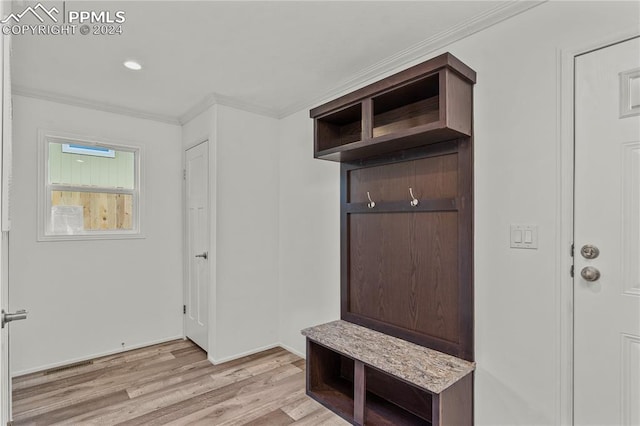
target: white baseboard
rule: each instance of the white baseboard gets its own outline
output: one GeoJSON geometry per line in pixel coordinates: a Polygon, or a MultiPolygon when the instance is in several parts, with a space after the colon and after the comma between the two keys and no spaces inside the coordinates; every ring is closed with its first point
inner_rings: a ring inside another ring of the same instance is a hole
{"type": "Polygon", "coordinates": [[[284,349],[304,359],[306,359],[306,354],[304,353],[302,353],[284,344],[280,343],[279,346],[284,349]]]}
{"type": "Polygon", "coordinates": [[[301,353],[298,351],[281,343],[276,343],[247,351],[229,356],[218,359],[214,359],[213,357],[209,355],[208,359],[212,364],[216,365],[220,364],[241,358],[261,352],[278,347],[279,347],[298,356],[302,358],[306,358],[305,354],[301,353]]]}
{"type": "Polygon", "coordinates": [[[278,347],[279,347],[279,343],[272,344],[257,348],[247,351],[229,356],[218,359],[214,359],[210,354],[207,359],[214,365],[220,364],[247,356],[278,347]]]}
{"type": "MultiPolygon", "coordinates": [[[[125,349],[116,349],[63,361],[20,371],[12,372],[11,376],[15,377],[47,370],[89,360],[124,352],[164,343],[174,340],[185,339],[184,335],[178,335],[172,337],[160,339],[126,347],[125,349]]],[[[282,343],[275,343],[247,351],[218,359],[214,359],[212,356],[208,355],[208,360],[214,365],[220,364],[268,350],[279,347],[304,359],[306,355],[282,343]]]]}
{"type": "Polygon", "coordinates": [[[11,377],[17,377],[22,375],[34,373],[81,362],[128,351],[164,343],[174,340],[184,339],[183,334],[175,336],[156,340],[134,345],[126,346],[125,349],[120,348],[112,350],[76,358],[41,366],[15,372],[11,372],[11,377]]]}

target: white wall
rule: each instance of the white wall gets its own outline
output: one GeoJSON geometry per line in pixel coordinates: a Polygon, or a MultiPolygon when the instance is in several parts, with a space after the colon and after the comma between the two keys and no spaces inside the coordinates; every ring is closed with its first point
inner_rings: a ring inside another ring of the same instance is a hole
{"type": "Polygon", "coordinates": [[[12,229],[10,235],[10,309],[27,308],[30,318],[11,327],[11,360],[13,374],[40,369],[122,349],[121,343],[125,342],[125,349],[182,336],[182,263],[181,160],[180,127],[156,122],[18,96],[14,98],[14,165],[12,199],[12,229]],[[60,131],[140,145],[143,149],[142,170],[145,186],[142,200],[143,210],[142,223],[145,239],[123,240],[36,242],[37,180],[37,157],[38,129],[60,131]]]}
{"type": "Polygon", "coordinates": [[[308,112],[304,110],[281,120],[280,157],[280,233],[279,251],[280,273],[280,339],[284,347],[299,354],[305,354],[304,340],[300,334],[300,329],[340,318],[340,258],[339,175],[340,167],[338,163],[313,159],[313,124],[308,112]]]}
{"type": "Polygon", "coordinates": [[[183,126],[183,145],[188,147],[204,139],[209,139],[211,156],[210,166],[212,210],[211,252],[215,253],[212,268],[210,312],[209,356],[212,361],[220,362],[278,344],[278,210],[279,206],[278,175],[278,120],[220,105],[215,105],[183,126]]]}
{"type": "MultiPolygon", "coordinates": [[[[475,88],[475,302],[476,346],[475,418],[478,425],[538,425],[559,423],[559,396],[560,308],[557,264],[568,248],[558,249],[559,156],[558,63],[559,49],[581,47],[638,25],[638,2],[549,2],[441,50],[450,51],[478,72],[478,82],[475,88]],[[539,224],[539,250],[509,250],[509,227],[511,223],[539,224]]],[[[280,245],[281,338],[284,345],[304,352],[304,341],[297,331],[302,328],[339,317],[339,283],[338,168],[330,163],[312,159],[312,126],[306,109],[282,120],[280,211],[281,240],[280,245]]],[[[435,52],[422,60],[441,53],[435,52]]]]}

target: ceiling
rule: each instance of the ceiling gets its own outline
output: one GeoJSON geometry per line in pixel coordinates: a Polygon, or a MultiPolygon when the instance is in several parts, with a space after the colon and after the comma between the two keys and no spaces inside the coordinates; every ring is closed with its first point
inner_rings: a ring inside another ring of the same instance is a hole
{"type": "MultiPolygon", "coordinates": [[[[126,111],[169,122],[183,122],[210,103],[225,103],[277,117],[286,116],[348,86],[407,62],[444,45],[530,8],[539,2],[489,1],[398,1],[352,2],[266,1],[262,2],[176,1],[154,1],[64,2],[43,2],[45,6],[57,5],[60,10],[124,11],[126,16],[121,35],[17,35],[13,37],[12,76],[14,93],[53,99],[105,109],[126,111]],[[135,72],[122,67],[123,61],[134,58],[143,64],[143,70],[135,72]]],[[[19,1],[14,4],[14,12],[20,12],[36,2],[19,1]]]]}

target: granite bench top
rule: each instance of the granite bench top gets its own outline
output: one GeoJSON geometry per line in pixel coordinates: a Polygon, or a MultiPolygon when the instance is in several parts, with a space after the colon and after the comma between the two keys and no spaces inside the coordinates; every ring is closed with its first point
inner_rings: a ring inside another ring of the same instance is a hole
{"type": "Polygon", "coordinates": [[[475,369],[475,363],[471,362],[391,336],[345,321],[339,320],[302,330],[302,334],[311,340],[340,353],[397,377],[411,384],[435,394],[440,393],[475,369]]]}

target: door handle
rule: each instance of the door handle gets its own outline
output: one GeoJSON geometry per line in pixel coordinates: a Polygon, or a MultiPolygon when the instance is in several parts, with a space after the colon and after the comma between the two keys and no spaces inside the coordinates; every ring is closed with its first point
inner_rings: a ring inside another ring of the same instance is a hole
{"type": "Polygon", "coordinates": [[[202,258],[206,260],[208,259],[208,252],[204,252],[201,254],[195,255],[196,258],[202,258]]]}
{"type": "Polygon", "coordinates": [[[584,267],[581,271],[581,275],[583,279],[590,282],[594,282],[598,280],[599,279],[601,275],[599,271],[599,270],[594,267],[590,266],[586,267],[584,267]]]}
{"type": "Polygon", "coordinates": [[[5,313],[4,309],[2,309],[1,312],[0,316],[1,328],[4,328],[5,324],[14,321],[27,319],[27,316],[28,312],[24,309],[16,311],[15,313],[5,313]]]}

